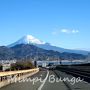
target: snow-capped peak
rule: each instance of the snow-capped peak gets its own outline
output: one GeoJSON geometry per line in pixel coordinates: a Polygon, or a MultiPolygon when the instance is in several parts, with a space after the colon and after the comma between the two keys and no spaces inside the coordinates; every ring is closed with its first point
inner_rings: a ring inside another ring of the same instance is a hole
{"type": "Polygon", "coordinates": [[[27,44],[33,43],[31,44],[45,44],[45,42],[41,41],[40,40],[36,38],[31,35],[27,35],[25,36],[20,40],[24,43],[27,44]]]}
{"type": "Polygon", "coordinates": [[[31,35],[27,35],[23,37],[14,43],[7,46],[12,47],[18,44],[35,44],[33,45],[38,44],[36,45],[40,44],[44,44],[46,43],[36,38],[31,35]]]}

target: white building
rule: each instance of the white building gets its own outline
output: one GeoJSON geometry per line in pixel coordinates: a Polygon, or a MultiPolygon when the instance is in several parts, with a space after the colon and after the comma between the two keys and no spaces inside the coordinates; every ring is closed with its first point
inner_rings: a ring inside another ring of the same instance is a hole
{"type": "Polygon", "coordinates": [[[4,71],[10,68],[11,68],[11,64],[14,63],[16,63],[16,60],[3,60],[1,61],[2,67],[3,72],[4,71]]]}
{"type": "Polygon", "coordinates": [[[11,64],[7,63],[8,64],[3,64],[2,67],[3,72],[4,71],[10,68],[11,66],[11,64]]]}
{"type": "Polygon", "coordinates": [[[46,67],[47,65],[47,63],[46,62],[42,62],[42,67],[46,67]]]}

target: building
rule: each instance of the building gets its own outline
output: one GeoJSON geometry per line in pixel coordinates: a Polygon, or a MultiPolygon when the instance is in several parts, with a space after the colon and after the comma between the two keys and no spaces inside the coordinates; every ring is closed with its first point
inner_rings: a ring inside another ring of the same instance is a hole
{"type": "Polygon", "coordinates": [[[3,72],[4,71],[11,68],[11,64],[16,63],[16,60],[2,60],[1,62],[3,72]]]}
{"type": "Polygon", "coordinates": [[[42,67],[46,67],[47,65],[47,63],[46,62],[42,62],[42,67]]]}
{"type": "Polygon", "coordinates": [[[2,64],[2,70],[4,71],[8,69],[10,69],[11,65],[12,64],[7,63],[6,64],[2,64]]]}

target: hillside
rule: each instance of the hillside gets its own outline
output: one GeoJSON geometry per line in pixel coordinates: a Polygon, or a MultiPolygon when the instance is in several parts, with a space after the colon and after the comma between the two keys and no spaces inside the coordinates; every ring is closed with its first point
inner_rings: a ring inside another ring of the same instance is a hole
{"type": "Polygon", "coordinates": [[[41,48],[39,48],[33,45],[27,44],[18,44],[20,45],[15,45],[15,46],[8,48],[10,47],[1,46],[0,49],[0,60],[13,59],[30,59],[34,60],[32,59],[37,60],[49,60],[47,59],[52,60],[53,60],[64,59],[62,60],[67,59],[71,59],[69,60],[74,59],[85,59],[86,57],[86,55],[71,53],[69,53],[65,52],[61,53],[57,51],[50,50],[46,50],[41,48]]]}

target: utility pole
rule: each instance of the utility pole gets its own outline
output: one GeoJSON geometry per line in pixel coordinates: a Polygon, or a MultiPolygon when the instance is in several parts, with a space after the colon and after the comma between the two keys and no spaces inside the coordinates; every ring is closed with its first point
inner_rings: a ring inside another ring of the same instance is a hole
{"type": "Polygon", "coordinates": [[[62,60],[60,58],[59,62],[60,60],[60,66],[62,64],[62,60]]]}
{"type": "Polygon", "coordinates": [[[38,52],[36,52],[36,56],[34,58],[34,63],[35,67],[38,67],[38,62],[37,64],[38,60],[38,52]]]}

